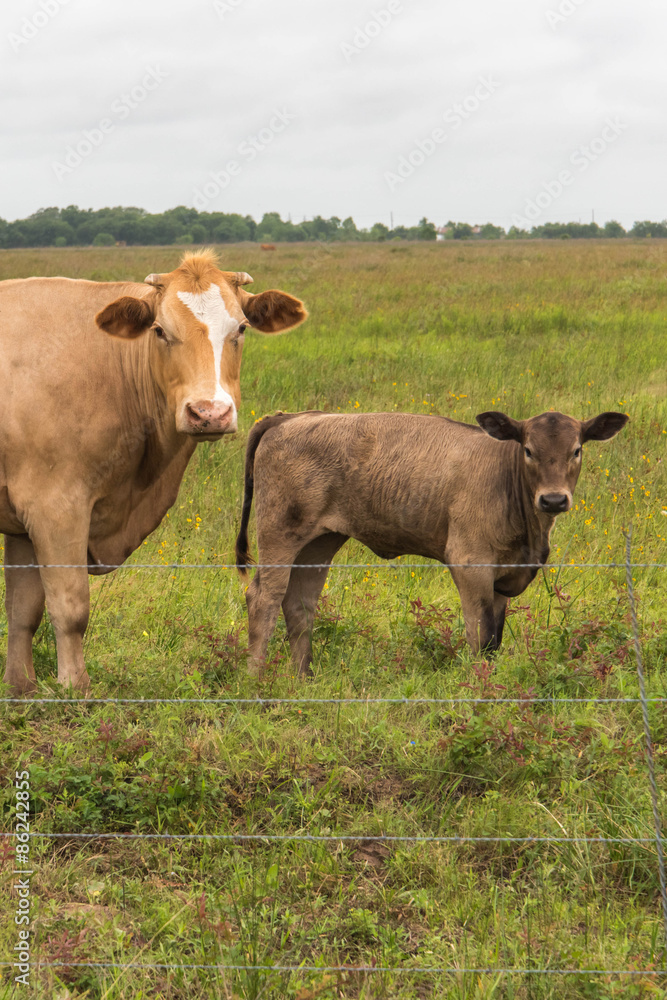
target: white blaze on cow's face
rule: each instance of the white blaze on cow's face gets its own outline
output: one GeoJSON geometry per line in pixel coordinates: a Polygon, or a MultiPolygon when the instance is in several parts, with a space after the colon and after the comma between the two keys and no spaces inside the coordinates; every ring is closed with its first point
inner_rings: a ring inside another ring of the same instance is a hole
{"type": "MultiPolygon", "coordinates": [[[[213,440],[237,430],[238,416],[237,410],[240,403],[240,371],[244,332],[247,322],[237,292],[237,286],[227,280],[223,273],[201,279],[195,287],[177,273],[176,278],[168,282],[161,276],[160,286],[164,289],[159,297],[153,329],[154,372],[161,384],[178,431],[205,440],[213,440]]],[[[239,278],[251,280],[248,275],[238,274],[239,278]]]]}
{"type": "Polygon", "coordinates": [[[308,316],[303,303],[287,293],[274,288],[253,296],[242,287],[253,280],[246,272],[220,271],[216,256],[210,250],[195,254],[186,254],[177,270],[163,274],[151,274],[145,279],[143,295],[125,294],[111,302],[94,316],[97,325],[110,336],[132,340],[146,337],[148,370],[174,417],[176,431],[203,440],[214,440],[237,429],[237,411],[240,404],[240,370],[245,327],[249,325],[265,334],[277,334],[299,325],[308,316]]]}
{"type": "MultiPolygon", "coordinates": [[[[233,310],[237,315],[232,315],[225,304],[220,288],[216,283],[203,292],[177,292],[177,297],[206,329],[206,334],[210,347],[209,372],[206,371],[206,358],[202,357],[202,368],[198,380],[199,386],[191,389],[194,399],[184,401],[185,412],[182,416],[182,421],[186,426],[178,429],[190,429],[193,415],[198,416],[197,404],[209,402],[220,405],[209,407],[199,405],[202,411],[210,410],[213,415],[227,412],[224,434],[237,431],[237,409],[239,392],[238,377],[233,385],[223,384],[223,355],[227,341],[234,352],[239,354],[239,363],[244,329],[243,316],[239,307],[233,310]]],[[[232,375],[239,373],[232,371],[232,375]]],[[[205,417],[204,413],[198,415],[205,417]]]]}

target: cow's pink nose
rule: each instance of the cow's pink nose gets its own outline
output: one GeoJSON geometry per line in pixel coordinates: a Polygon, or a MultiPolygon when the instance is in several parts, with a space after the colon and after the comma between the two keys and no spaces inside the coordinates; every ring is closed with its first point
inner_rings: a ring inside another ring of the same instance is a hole
{"type": "Polygon", "coordinates": [[[186,403],[185,412],[186,420],[191,432],[197,434],[215,434],[222,433],[229,428],[233,418],[233,405],[226,403],[207,400],[186,403]]]}

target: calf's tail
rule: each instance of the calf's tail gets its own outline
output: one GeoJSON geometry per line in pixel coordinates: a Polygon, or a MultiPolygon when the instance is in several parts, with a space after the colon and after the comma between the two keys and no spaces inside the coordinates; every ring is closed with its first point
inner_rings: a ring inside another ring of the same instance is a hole
{"type": "Polygon", "coordinates": [[[274,415],[265,417],[254,425],[248,437],[245,462],[244,483],[244,495],[240,528],[236,541],[235,552],[237,569],[242,577],[247,577],[247,568],[253,561],[249,550],[248,533],[248,528],[254,492],[254,460],[257,449],[265,433],[272,428],[301,414],[295,413],[283,413],[279,411],[274,415]]]}

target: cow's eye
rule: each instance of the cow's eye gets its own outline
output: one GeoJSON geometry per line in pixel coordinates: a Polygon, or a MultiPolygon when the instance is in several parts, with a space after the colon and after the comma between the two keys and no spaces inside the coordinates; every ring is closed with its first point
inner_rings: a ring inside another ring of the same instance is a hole
{"type": "Polygon", "coordinates": [[[247,327],[247,323],[242,323],[239,327],[237,331],[230,339],[233,346],[237,347],[240,339],[242,340],[244,334],[247,327]]]}
{"type": "Polygon", "coordinates": [[[160,339],[166,341],[167,339],[166,335],[162,327],[156,324],[153,329],[154,329],[156,336],[160,339]]]}
{"type": "Polygon", "coordinates": [[[581,452],[581,447],[577,447],[574,452],[573,454],[573,458],[576,459],[580,458],[581,452]]]}
{"type": "Polygon", "coordinates": [[[533,457],[531,450],[529,448],[525,447],[524,449],[525,457],[529,459],[533,457]]]}

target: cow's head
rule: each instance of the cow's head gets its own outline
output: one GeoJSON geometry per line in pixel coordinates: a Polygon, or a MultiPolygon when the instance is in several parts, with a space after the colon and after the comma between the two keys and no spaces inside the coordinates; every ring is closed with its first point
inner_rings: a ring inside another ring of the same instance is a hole
{"type": "Polygon", "coordinates": [[[490,411],[478,415],[476,419],[486,433],[497,440],[513,440],[522,445],[524,476],[535,507],[541,513],[552,515],[567,511],[571,508],[574,490],[581,470],[582,445],[589,440],[606,440],[615,436],[629,420],[626,414],[614,412],[605,412],[583,422],[558,412],[550,412],[522,421],[515,420],[503,413],[490,411]]]}
{"type": "Polygon", "coordinates": [[[150,287],[140,296],[124,296],[111,303],[96,316],[97,325],[107,333],[122,338],[148,337],[152,373],[162,390],[174,416],[177,430],[201,440],[213,440],[237,430],[237,411],[240,401],[240,372],[242,349],[246,326],[268,334],[283,332],[301,323],[308,316],[302,302],[282,291],[270,290],[253,296],[242,287],[254,280],[244,272],[219,271],[217,257],[210,251],[186,255],[178,268],[170,273],[149,275],[144,281],[150,287]]]}

